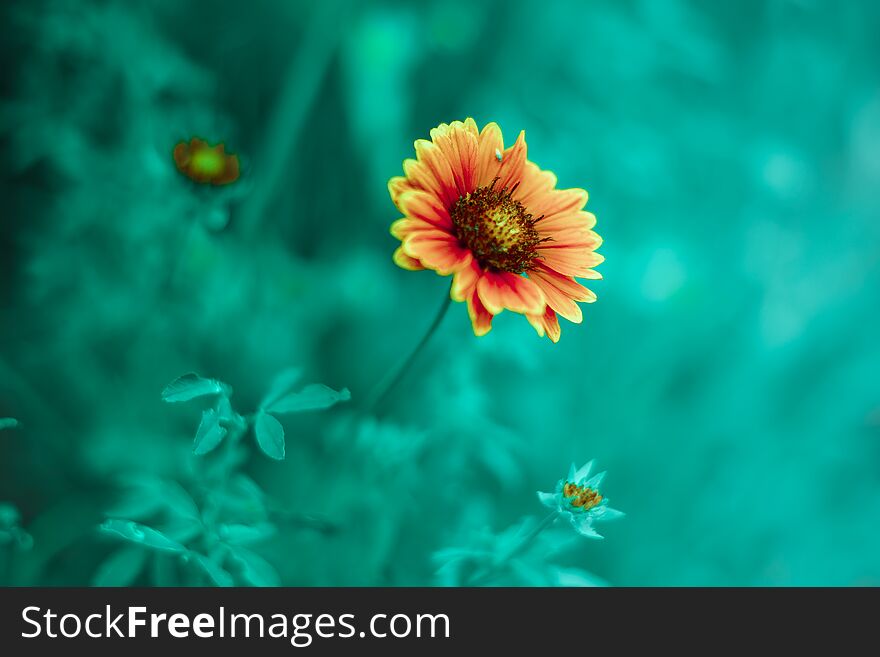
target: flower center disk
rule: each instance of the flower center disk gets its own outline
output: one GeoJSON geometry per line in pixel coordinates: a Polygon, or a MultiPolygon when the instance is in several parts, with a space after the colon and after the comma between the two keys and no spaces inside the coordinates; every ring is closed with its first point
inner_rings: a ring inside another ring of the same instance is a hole
{"type": "Polygon", "coordinates": [[[537,245],[542,241],[534,225],[536,221],[520,202],[511,197],[513,190],[494,190],[495,180],[491,185],[478,188],[457,200],[450,212],[455,234],[461,245],[471,251],[483,268],[520,274],[526,271],[537,256],[537,245]]]}
{"type": "Polygon", "coordinates": [[[575,507],[582,508],[583,511],[587,511],[600,504],[603,498],[597,491],[591,488],[577,485],[573,483],[566,482],[563,487],[563,495],[575,507]]]}

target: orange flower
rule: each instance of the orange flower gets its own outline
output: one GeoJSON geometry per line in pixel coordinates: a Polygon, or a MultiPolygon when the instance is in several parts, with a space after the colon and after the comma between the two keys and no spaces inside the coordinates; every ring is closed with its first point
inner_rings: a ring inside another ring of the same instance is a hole
{"type": "Polygon", "coordinates": [[[476,336],[488,333],[494,316],[507,309],[524,315],[540,335],[557,342],[560,336],[558,315],[578,324],[582,321],[582,312],[576,302],[594,302],[597,296],[574,278],[598,279],[602,276],[592,269],[605,259],[595,251],[603,240],[593,231],[595,216],[583,209],[589,195],[582,189],[556,189],[556,176],[528,160],[524,131],[513,145],[505,150],[499,125],[490,122],[480,131],[472,118],[441,125],[431,131],[431,140],[415,141],[416,158],[404,161],[404,176],[389,180],[391,198],[404,217],[393,223],[390,233],[403,243],[394,253],[394,261],[405,270],[431,269],[444,276],[452,275],[451,299],[466,303],[476,336]]]}
{"type": "Polygon", "coordinates": [[[236,154],[227,154],[223,143],[211,147],[206,141],[193,137],[189,143],[181,142],[176,145],[173,152],[173,157],[178,170],[193,181],[204,184],[223,185],[231,183],[239,178],[239,161],[236,154]]]}

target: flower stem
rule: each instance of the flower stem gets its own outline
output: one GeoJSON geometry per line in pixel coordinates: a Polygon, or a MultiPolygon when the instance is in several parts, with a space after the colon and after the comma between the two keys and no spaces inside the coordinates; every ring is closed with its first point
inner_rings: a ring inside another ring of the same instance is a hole
{"type": "Polygon", "coordinates": [[[477,574],[468,584],[470,586],[480,586],[486,584],[499,574],[502,567],[506,564],[514,557],[527,549],[532,543],[544,530],[553,525],[559,514],[554,511],[549,514],[542,520],[511,549],[504,554],[501,554],[497,560],[492,565],[492,569],[477,574]]]}
{"type": "Polygon", "coordinates": [[[554,511],[550,513],[541,521],[511,550],[503,557],[501,563],[505,563],[510,559],[527,549],[531,544],[544,530],[552,525],[558,516],[558,512],[554,511]]]}
{"type": "Polygon", "coordinates": [[[404,377],[409,368],[441,324],[451,303],[451,295],[447,294],[438,312],[428,330],[407,358],[394,369],[389,371],[372,392],[365,406],[366,413],[379,409],[388,396],[404,377]]]}

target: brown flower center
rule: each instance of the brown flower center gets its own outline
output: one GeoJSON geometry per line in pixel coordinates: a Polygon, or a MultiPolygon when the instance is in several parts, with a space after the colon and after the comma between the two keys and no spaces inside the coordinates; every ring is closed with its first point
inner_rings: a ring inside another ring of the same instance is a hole
{"type": "Polygon", "coordinates": [[[542,240],[534,226],[536,221],[520,202],[511,197],[515,188],[495,190],[496,179],[488,186],[480,187],[458,199],[450,212],[455,234],[462,246],[470,250],[483,268],[520,274],[526,271],[537,256],[537,246],[542,240]]]}
{"type": "Polygon", "coordinates": [[[589,510],[600,504],[603,498],[596,490],[583,486],[579,486],[570,482],[566,482],[563,487],[563,494],[566,499],[569,499],[573,506],[581,508],[585,511],[589,510]]]}

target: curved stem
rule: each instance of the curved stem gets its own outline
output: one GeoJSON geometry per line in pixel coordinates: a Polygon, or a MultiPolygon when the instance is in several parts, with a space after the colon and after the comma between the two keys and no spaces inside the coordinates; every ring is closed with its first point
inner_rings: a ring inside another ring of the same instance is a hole
{"type": "Polygon", "coordinates": [[[478,586],[483,585],[489,582],[500,573],[501,568],[509,562],[512,558],[526,550],[532,543],[544,530],[553,525],[558,516],[557,512],[553,511],[542,520],[526,535],[508,551],[504,554],[501,554],[497,561],[492,565],[492,569],[476,574],[467,585],[472,586],[478,586]]]}
{"type": "Polygon", "coordinates": [[[394,369],[389,371],[372,392],[365,407],[367,413],[379,408],[393,390],[400,382],[410,367],[442,322],[451,303],[451,295],[447,294],[438,312],[428,330],[407,358],[394,369]]]}
{"type": "Polygon", "coordinates": [[[518,554],[526,550],[531,544],[543,531],[554,523],[558,516],[557,511],[551,512],[541,521],[517,544],[503,558],[501,563],[505,563],[518,554]]]}

